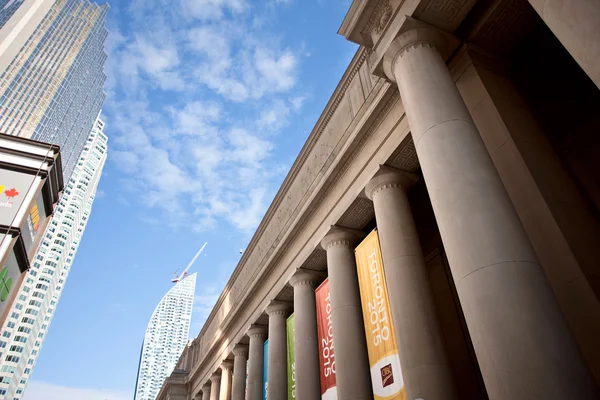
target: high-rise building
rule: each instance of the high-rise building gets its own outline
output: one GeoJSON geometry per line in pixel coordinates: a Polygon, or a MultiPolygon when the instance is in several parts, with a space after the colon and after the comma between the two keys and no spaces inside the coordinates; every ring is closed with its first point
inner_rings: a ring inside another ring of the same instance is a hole
{"type": "Polygon", "coordinates": [[[98,5],[85,0],[0,0],[0,55],[5,67],[0,64],[0,132],[56,144],[61,147],[64,178],[68,179],[72,173],[105,98],[103,87],[106,77],[103,70],[107,55],[104,51],[104,44],[107,34],[105,23],[108,5],[98,5]],[[31,32],[26,41],[16,39],[26,36],[31,32]],[[38,17],[48,8],[42,19],[38,17]],[[15,33],[17,28],[22,30],[15,33]]]}
{"type": "Polygon", "coordinates": [[[104,123],[98,118],[84,145],[83,150],[66,185],[62,196],[46,231],[30,269],[4,325],[0,331],[0,399],[20,399],[23,393],[35,364],[70,270],[84,230],[89,219],[98,184],[107,156],[107,137],[103,132],[104,123]]]}
{"type": "Polygon", "coordinates": [[[172,372],[178,360],[188,341],[192,312],[196,280],[196,274],[194,273],[177,282],[161,300],[155,309],[149,321],[145,335],[141,353],[134,400],[154,400],[158,394],[164,381],[172,372]]]}

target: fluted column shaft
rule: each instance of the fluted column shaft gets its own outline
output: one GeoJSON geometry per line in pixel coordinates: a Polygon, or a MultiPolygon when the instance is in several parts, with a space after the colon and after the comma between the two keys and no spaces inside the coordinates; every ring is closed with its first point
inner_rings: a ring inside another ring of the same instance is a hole
{"type": "Polygon", "coordinates": [[[210,400],[211,385],[209,384],[207,384],[203,386],[202,391],[202,400],[210,400]]]}
{"type": "Polygon", "coordinates": [[[357,270],[354,252],[354,248],[360,237],[358,233],[336,227],[321,242],[322,247],[327,250],[327,265],[329,277],[332,324],[336,363],[336,380],[338,400],[373,400],[370,370],[361,304],[357,270]]]}
{"type": "Polygon", "coordinates": [[[229,361],[224,361],[221,365],[221,372],[222,370],[221,379],[219,400],[231,400],[232,380],[233,362],[229,361]]]}
{"type": "Polygon", "coordinates": [[[261,326],[253,326],[248,332],[247,334],[250,340],[249,349],[249,358],[247,398],[249,400],[263,400],[263,386],[264,364],[264,343],[267,336],[267,330],[261,326]]]}
{"type": "Polygon", "coordinates": [[[320,381],[319,356],[315,288],[321,277],[307,273],[300,273],[291,278],[290,283],[294,289],[294,323],[295,335],[294,339],[295,361],[296,398],[304,400],[321,400],[320,381]]]}
{"type": "Polygon", "coordinates": [[[446,356],[442,334],[436,312],[424,259],[411,209],[405,191],[408,186],[418,179],[416,176],[383,167],[376,177],[371,180],[366,188],[367,196],[373,200],[383,261],[383,266],[389,294],[391,310],[407,398],[412,399],[420,398],[434,400],[456,399],[456,394],[451,369],[446,356]]]}
{"type": "Polygon", "coordinates": [[[234,347],[233,351],[234,357],[233,377],[232,394],[232,400],[245,400],[246,382],[246,374],[248,351],[248,346],[239,344],[234,347]]]}
{"type": "Polygon", "coordinates": [[[211,377],[211,385],[210,396],[210,400],[220,400],[220,387],[221,375],[217,374],[213,374],[211,377]]]}
{"type": "Polygon", "coordinates": [[[432,43],[443,49],[447,36],[430,28],[418,28],[404,33],[394,40],[386,54],[386,69],[397,82],[423,173],[470,333],[489,397],[493,400],[518,399],[595,399],[595,384],[561,312],[518,216],[458,90],[442,58],[432,43]]]}
{"type": "Polygon", "coordinates": [[[272,302],[266,310],[269,318],[268,367],[267,371],[268,375],[268,381],[267,396],[269,400],[287,400],[287,344],[286,319],[290,311],[290,304],[279,302],[272,302]]]}

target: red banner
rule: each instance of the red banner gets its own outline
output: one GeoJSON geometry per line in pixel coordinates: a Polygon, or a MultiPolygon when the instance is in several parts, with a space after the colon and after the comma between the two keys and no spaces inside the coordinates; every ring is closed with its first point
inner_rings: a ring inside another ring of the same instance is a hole
{"type": "Polygon", "coordinates": [[[333,341],[333,332],[331,316],[331,309],[329,285],[329,279],[327,279],[315,290],[316,298],[316,305],[318,332],[320,367],[320,379],[322,400],[337,400],[336,378],[335,371],[335,359],[333,341]]]}

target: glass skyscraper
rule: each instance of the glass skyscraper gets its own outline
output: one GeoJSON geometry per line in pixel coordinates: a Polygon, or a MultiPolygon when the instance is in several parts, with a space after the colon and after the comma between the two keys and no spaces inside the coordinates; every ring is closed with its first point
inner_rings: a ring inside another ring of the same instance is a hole
{"type": "Polygon", "coordinates": [[[142,347],[134,400],[155,400],[165,379],[169,376],[175,367],[180,356],[188,341],[193,305],[196,281],[196,272],[177,282],[160,301],[153,313],[148,324],[142,347]]]}
{"type": "MultiPolygon", "coordinates": [[[[101,109],[105,96],[103,89],[105,79],[104,66],[107,56],[103,49],[107,34],[105,23],[108,5],[98,5],[85,0],[56,0],[44,17],[4,70],[0,72],[0,132],[57,144],[61,147],[64,179],[69,178],[75,167],[93,124],[101,109]]],[[[31,6],[20,0],[0,0],[0,28],[12,17],[16,17],[17,8],[31,6]]]]}
{"type": "Polygon", "coordinates": [[[107,137],[103,132],[104,124],[99,118],[86,140],[80,157],[75,165],[73,173],[67,184],[39,248],[23,285],[6,322],[0,331],[0,399],[8,399],[12,400],[21,398],[35,364],[70,270],[84,230],[89,219],[98,184],[107,156],[107,137]]]}
{"type": "Polygon", "coordinates": [[[24,0],[0,0],[0,28],[2,28],[11,17],[22,4],[24,0]]]}

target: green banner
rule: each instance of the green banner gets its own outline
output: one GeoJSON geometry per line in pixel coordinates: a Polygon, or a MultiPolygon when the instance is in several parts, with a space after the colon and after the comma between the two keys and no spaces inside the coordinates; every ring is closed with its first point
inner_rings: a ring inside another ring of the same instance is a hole
{"type": "Polygon", "coordinates": [[[287,320],[287,365],[288,387],[288,400],[296,400],[296,385],[295,362],[294,339],[294,315],[292,314],[287,320]]]}

